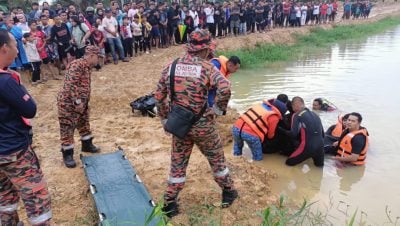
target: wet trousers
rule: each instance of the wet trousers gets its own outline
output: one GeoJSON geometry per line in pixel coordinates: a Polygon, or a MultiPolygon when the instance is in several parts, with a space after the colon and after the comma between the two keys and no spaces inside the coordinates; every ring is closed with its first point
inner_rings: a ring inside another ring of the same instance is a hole
{"type": "Polygon", "coordinates": [[[234,140],[233,154],[236,156],[241,156],[242,154],[242,150],[244,145],[244,141],[247,143],[252,153],[252,157],[254,161],[259,161],[263,159],[262,144],[262,143],[259,137],[242,131],[239,130],[241,129],[234,126],[232,130],[232,132],[234,140]]]}

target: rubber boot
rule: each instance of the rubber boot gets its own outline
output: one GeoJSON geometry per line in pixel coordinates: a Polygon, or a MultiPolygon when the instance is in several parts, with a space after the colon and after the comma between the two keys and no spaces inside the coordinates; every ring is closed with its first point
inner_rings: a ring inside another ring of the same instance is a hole
{"type": "Polygon", "coordinates": [[[171,218],[179,214],[179,208],[178,210],[179,204],[178,206],[177,202],[171,202],[167,204],[162,208],[162,210],[166,215],[167,216],[170,218],[171,218]]]}
{"type": "Polygon", "coordinates": [[[222,197],[222,208],[226,208],[230,206],[238,196],[238,194],[237,190],[223,190],[222,197]]]}
{"type": "Polygon", "coordinates": [[[63,161],[66,167],[68,168],[72,168],[76,167],[76,163],[73,157],[74,151],[73,147],[72,149],[63,150],[63,149],[61,150],[63,157],[63,161]]]}
{"type": "Polygon", "coordinates": [[[95,146],[94,146],[92,142],[93,138],[91,138],[87,140],[82,140],[82,145],[81,152],[85,152],[96,153],[101,149],[99,148],[95,146]]]}

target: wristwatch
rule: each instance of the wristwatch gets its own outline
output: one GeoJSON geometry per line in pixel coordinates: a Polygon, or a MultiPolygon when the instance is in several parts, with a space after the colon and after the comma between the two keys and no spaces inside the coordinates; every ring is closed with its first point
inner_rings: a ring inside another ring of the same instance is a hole
{"type": "Polygon", "coordinates": [[[82,99],[77,99],[74,101],[75,105],[78,105],[82,103],[81,100],[82,99]]]}

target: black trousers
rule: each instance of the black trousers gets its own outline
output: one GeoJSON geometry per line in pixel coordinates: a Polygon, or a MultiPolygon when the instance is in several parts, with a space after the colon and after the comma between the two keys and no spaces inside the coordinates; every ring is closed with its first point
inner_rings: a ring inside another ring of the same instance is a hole
{"type": "Polygon", "coordinates": [[[41,70],[41,62],[31,62],[31,66],[32,78],[32,82],[36,82],[36,81],[40,80],[41,70]]]}
{"type": "Polygon", "coordinates": [[[207,27],[212,35],[214,38],[216,34],[216,28],[215,23],[207,23],[207,27]]]}
{"type": "Polygon", "coordinates": [[[133,38],[125,38],[123,41],[123,46],[125,54],[126,57],[131,56],[129,57],[133,57],[133,38]]]}
{"type": "Polygon", "coordinates": [[[143,49],[143,36],[134,36],[134,44],[135,54],[139,53],[138,52],[139,49],[142,53],[143,49]]]}

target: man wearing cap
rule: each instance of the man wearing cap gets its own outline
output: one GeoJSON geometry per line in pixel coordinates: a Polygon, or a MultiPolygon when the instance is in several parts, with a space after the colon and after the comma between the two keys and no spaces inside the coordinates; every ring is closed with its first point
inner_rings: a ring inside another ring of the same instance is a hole
{"type": "Polygon", "coordinates": [[[198,115],[200,119],[196,121],[187,134],[183,139],[173,136],[172,141],[171,166],[168,181],[168,185],[164,197],[165,205],[163,209],[169,217],[173,217],[179,213],[178,208],[177,199],[179,192],[183,189],[186,179],[186,170],[194,144],[196,144],[209,161],[215,180],[222,189],[222,207],[229,207],[238,196],[225,161],[222,142],[216,127],[215,114],[223,114],[226,110],[231,93],[230,88],[230,83],[207,59],[211,37],[209,32],[205,30],[194,31],[190,35],[190,43],[187,44],[187,54],[165,67],[155,93],[158,111],[163,125],[166,123],[170,107],[178,105],[198,115]],[[208,90],[217,88],[216,95],[216,100],[213,108],[207,108],[207,104],[208,90]],[[174,96],[170,104],[168,96],[171,92],[170,85],[170,71],[174,71],[174,96]],[[205,114],[201,114],[206,107],[205,114]],[[172,68],[175,63],[174,70],[172,68]]]}
{"type": "Polygon", "coordinates": [[[86,8],[86,17],[85,17],[86,19],[90,24],[91,25],[95,24],[96,22],[97,17],[95,16],[94,11],[94,7],[90,6],[86,8]]]}
{"type": "Polygon", "coordinates": [[[77,165],[73,158],[74,150],[74,130],[77,129],[81,137],[82,144],[81,151],[84,152],[96,153],[100,149],[93,145],[89,121],[89,104],[90,96],[91,74],[91,70],[97,63],[98,65],[100,51],[98,47],[92,46],[87,46],[84,57],[73,61],[69,64],[66,70],[63,88],[59,92],[57,100],[60,129],[61,143],[61,148],[64,164],[69,168],[73,168],[77,165]]]}
{"type": "Polygon", "coordinates": [[[239,117],[239,118],[235,123],[233,127],[232,132],[234,139],[234,147],[233,154],[236,156],[241,156],[245,140],[252,153],[253,160],[258,161],[262,160],[263,156],[262,153],[262,144],[265,139],[273,139],[279,122],[287,110],[285,103],[282,102],[276,99],[272,102],[265,100],[260,103],[253,106],[239,117]]]}

